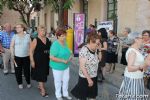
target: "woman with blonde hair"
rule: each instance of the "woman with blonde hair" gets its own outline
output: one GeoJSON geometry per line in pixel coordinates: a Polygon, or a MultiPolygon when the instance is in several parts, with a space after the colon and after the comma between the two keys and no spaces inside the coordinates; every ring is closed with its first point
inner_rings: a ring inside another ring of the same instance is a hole
{"type": "Polygon", "coordinates": [[[44,97],[48,97],[48,93],[47,95],[44,84],[47,80],[47,77],[49,73],[49,51],[51,43],[47,37],[46,39],[46,31],[44,26],[39,26],[38,29],[38,37],[34,39],[31,45],[30,54],[30,58],[32,69],[31,73],[32,79],[37,81],[39,83],[38,87],[40,90],[41,95],[44,97]]]}

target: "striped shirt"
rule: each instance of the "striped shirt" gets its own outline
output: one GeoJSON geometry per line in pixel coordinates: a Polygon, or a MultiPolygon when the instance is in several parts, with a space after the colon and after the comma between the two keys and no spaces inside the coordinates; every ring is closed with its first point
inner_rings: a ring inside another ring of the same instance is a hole
{"type": "Polygon", "coordinates": [[[10,47],[10,44],[13,36],[14,34],[14,32],[11,32],[9,36],[8,33],[4,31],[2,32],[0,32],[0,42],[1,42],[3,47],[7,49],[11,48],[10,47]]]}

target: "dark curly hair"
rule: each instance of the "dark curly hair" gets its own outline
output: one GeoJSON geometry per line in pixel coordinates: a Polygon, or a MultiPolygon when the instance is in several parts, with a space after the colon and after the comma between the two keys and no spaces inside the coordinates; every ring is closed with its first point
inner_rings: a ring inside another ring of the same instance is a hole
{"type": "Polygon", "coordinates": [[[101,28],[97,31],[101,33],[101,38],[104,39],[108,39],[108,34],[105,28],[101,28]]]}
{"type": "Polygon", "coordinates": [[[143,36],[145,33],[149,33],[148,34],[150,38],[150,30],[144,30],[142,33],[143,36]]]}

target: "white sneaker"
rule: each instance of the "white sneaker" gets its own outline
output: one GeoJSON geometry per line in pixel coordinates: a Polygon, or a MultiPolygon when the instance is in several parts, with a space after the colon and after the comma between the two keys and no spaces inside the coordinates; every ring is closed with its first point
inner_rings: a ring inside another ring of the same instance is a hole
{"type": "Polygon", "coordinates": [[[57,98],[57,100],[64,100],[62,99],[64,98],[61,97],[57,98]]]}
{"type": "Polygon", "coordinates": [[[8,74],[8,71],[3,71],[5,76],[6,75],[8,74]]]}
{"type": "Polygon", "coordinates": [[[70,96],[64,96],[64,98],[68,100],[72,100],[72,97],[70,96]]]}
{"type": "Polygon", "coordinates": [[[23,85],[21,83],[19,86],[18,84],[19,89],[23,89],[23,85]]]}
{"type": "Polygon", "coordinates": [[[87,99],[90,100],[97,100],[95,99],[87,99]]]}
{"type": "Polygon", "coordinates": [[[14,74],[16,72],[13,70],[12,69],[11,74],[14,74]]]}
{"type": "Polygon", "coordinates": [[[31,84],[27,84],[27,88],[31,88],[31,84]]]}

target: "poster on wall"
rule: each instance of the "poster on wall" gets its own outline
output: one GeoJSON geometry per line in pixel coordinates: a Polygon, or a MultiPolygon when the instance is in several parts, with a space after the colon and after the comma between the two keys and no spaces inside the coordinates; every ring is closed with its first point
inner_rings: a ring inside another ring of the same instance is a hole
{"type": "Polygon", "coordinates": [[[100,21],[98,22],[97,23],[97,30],[99,30],[100,28],[104,28],[108,31],[107,32],[110,30],[113,30],[113,21],[101,21],[103,22],[100,21]]]}
{"type": "Polygon", "coordinates": [[[85,21],[85,14],[81,13],[83,14],[79,13],[75,13],[74,16],[74,55],[78,55],[79,53],[78,46],[84,42],[84,35],[85,21]]]}

